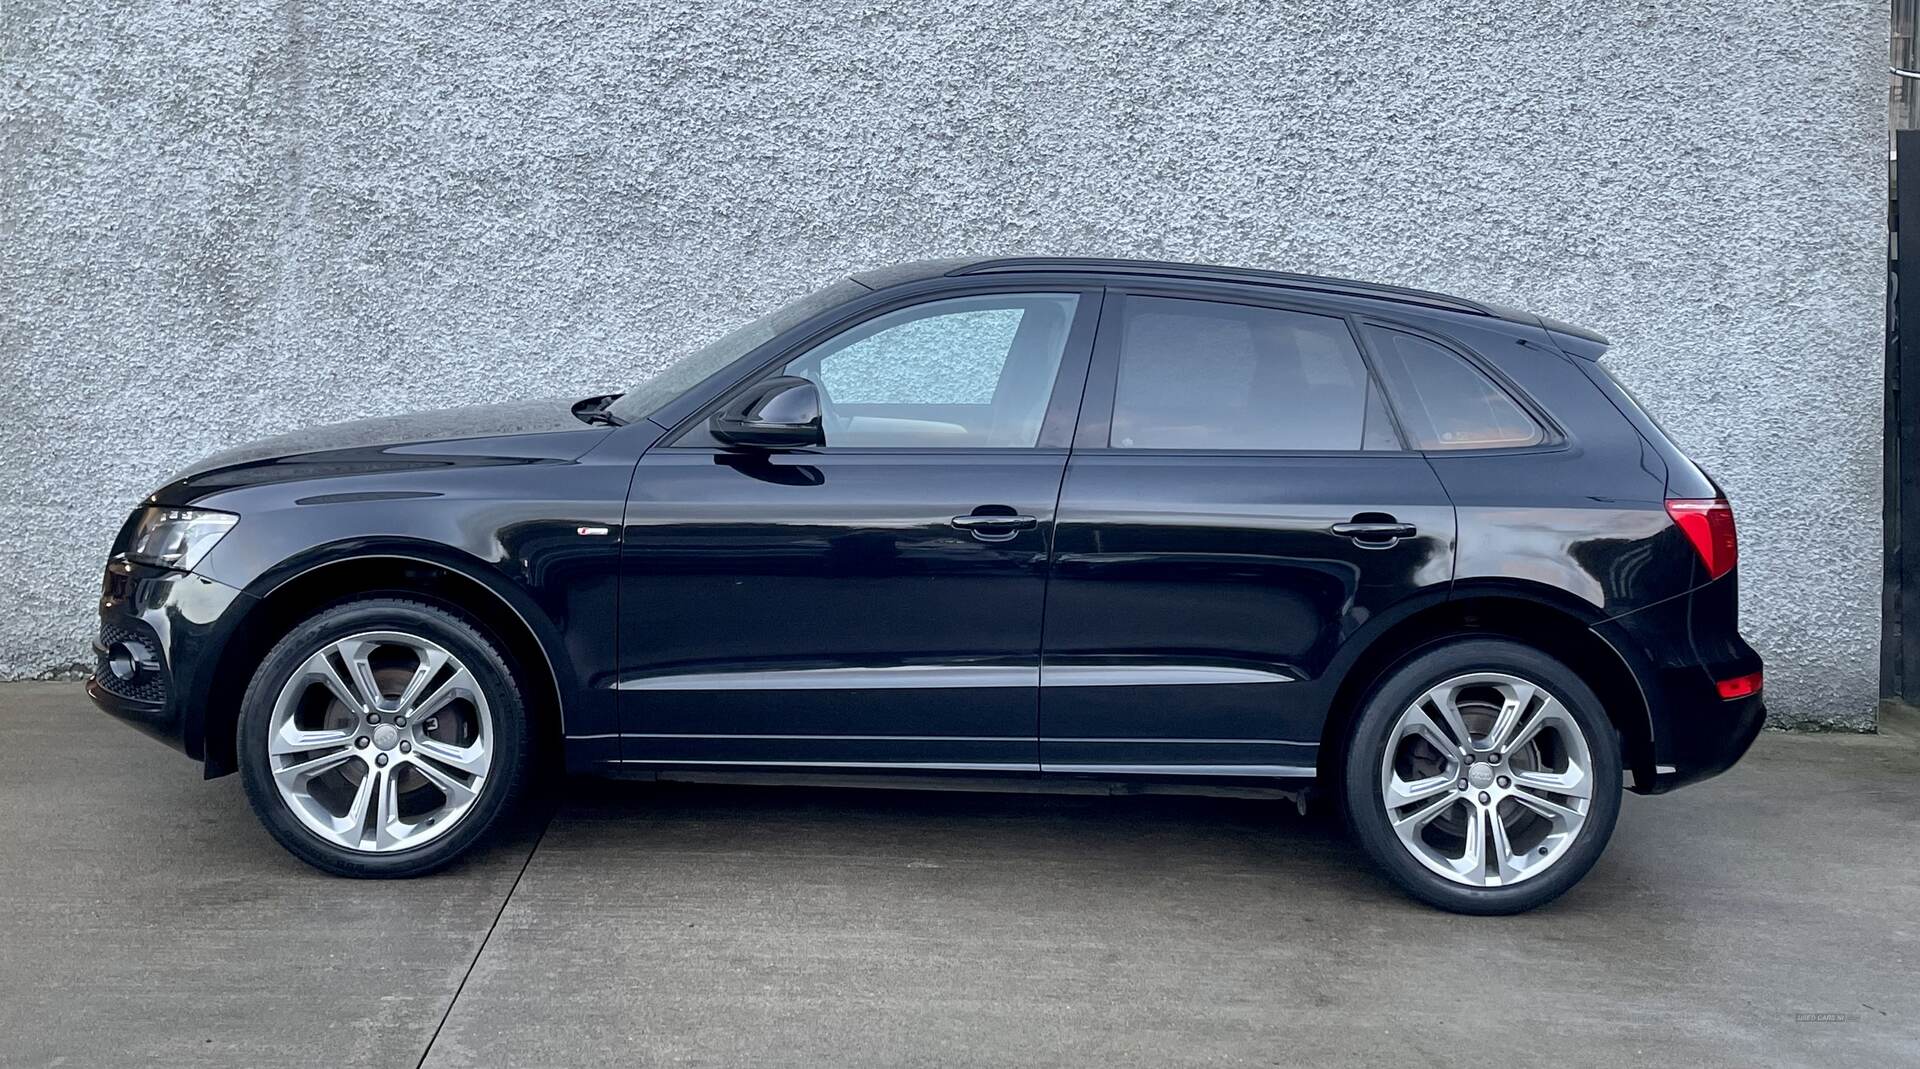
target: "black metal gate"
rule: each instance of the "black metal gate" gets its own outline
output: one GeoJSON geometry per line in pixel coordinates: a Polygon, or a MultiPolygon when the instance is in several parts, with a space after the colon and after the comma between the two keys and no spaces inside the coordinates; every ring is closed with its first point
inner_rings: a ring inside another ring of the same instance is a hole
{"type": "Polygon", "coordinates": [[[1884,409],[1884,495],[1885,559],[1883,594],[1882,696],[1920,706],[1920,548],[1905,545],[1905,532],[1920,533],[1920,130],[1897,130],[1894,135],[1894,160],[1890,176],[1886,363],[1884,409]],[[1909,225],[1906,266],[1911,285],[1902,286],[1901,219],[1909,225]]]}

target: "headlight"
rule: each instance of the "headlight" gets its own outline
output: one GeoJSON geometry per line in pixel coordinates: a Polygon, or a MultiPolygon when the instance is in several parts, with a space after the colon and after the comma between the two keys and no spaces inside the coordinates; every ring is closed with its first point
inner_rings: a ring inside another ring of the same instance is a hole
{"type": "Polygon", "coordinates": [[[130,560],[189,572],[240,518],[236,514],[189,508],[148,507],[136,514],[125,555],[130,560]]]}

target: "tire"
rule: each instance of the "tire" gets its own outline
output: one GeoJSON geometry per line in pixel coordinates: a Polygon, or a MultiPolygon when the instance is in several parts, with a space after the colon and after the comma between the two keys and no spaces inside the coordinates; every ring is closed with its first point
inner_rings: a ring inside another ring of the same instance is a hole
{"type": "Polygon", "coordinates": [[[410,599],[381,597],[352,601],[326,608],[293,628],[261,661],[243,697],[237,727],[237,751],[243,783],[255,814],[283,847],[312,866],[337,875],[369,879],[421,876],[451,864],[496,829],[522,793],[531,765],[525,707],[513,668],[477,627],[444,609],[410,599]]]}
{"type": "Polygon", "coordinates": [[[1370,690],[1354,722],[1342,764],[1341,798],[1350,828],[1366,852],[1392,882],[1420,901],[1455,913],[1488,915],[1520,913],[1552,901],[1577,883],[1598,859],[1615,827],[1621,802],[1622,762],[1619,739],[1594,691],[1566,665],[1533,647],[1505,639],[1463,638],[1430,647],[1389,670],[1370,690]],[[1509,741],[1506,749],[1488,744],[1495,729],[1509,741]],[[1473,827],[1477,822],[1480,864],[1475,872],[1473,827]]]}

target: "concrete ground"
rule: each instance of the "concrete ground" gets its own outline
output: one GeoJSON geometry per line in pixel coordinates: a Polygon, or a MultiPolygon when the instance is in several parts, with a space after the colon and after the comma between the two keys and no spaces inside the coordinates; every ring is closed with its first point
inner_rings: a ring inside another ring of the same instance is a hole
{"type": "Polygon", "coordinates": [[[1920,1054],[1920,738],[1768,735],[1732,774],[1662,799],[1629,798],[1613,845],[1587,881],[1557,904],[1523,917],[1472,920],[1436,913],[1395,894],[1336,829],[1278,802],[571,783],[557,810],[443,876],[404,883],[326,878],[286,856],[254,822],[236,779],[201,782],[197,766],[92,710],[74,683],[0,685],[0,1064],[260,1066],[923,1065],[1914,1065],[1920,1054]]]}

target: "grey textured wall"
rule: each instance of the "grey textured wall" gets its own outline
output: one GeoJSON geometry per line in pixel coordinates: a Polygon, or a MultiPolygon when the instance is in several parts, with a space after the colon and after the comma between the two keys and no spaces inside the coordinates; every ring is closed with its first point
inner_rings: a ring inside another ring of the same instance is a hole
{"type": "Polygon", "coordinates": [[[9,0],[0,6],[0,487],[0,534],[14,579],[0,621],[0,674],[44,674],[83,659],[101,555],[125,511],[175,467],[209,451],[284,428],[420,407],[618,387],[673,353],[845,270],[920,256],[1026,251],[1155,256],[1300,269],[1429,286],[1504,301],[1596,327],[1618,341],[1612,364],[1727,485],[1742,511],[1746,626],[1770,660],[1772,706],[1780,718],[1866,723],[1877,688],[1885,6],[1860,0],[1233,3],[924,2],[541,4],[90,5],[9,0]]]}

